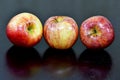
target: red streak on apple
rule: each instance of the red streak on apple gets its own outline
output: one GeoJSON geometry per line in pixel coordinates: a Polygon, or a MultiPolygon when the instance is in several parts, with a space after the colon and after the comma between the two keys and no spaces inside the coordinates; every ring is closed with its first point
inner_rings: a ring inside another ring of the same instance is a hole
{"type": "Polygon", "coordinates": [[[91,17],[86,20],[81,24],[80,31],[80,38],[82,42],[87,48],[96,49],[105,48],[107,47],[113,42],[114,38],[114,32],[113,27],[109,20],[103,16],[94,16],[92,17],[91,17]]]}
{"type": "Polygon", "coordinates": [[[44,36],[47,43],[52,47],[58,49],[67,49],[73,46],[73,45],[76,41],[78,37],[78,27],[76,23],[72,18],[65,16],[52,16],[54,17],[50,17],[46,22],[44,26],[44,36]]]}

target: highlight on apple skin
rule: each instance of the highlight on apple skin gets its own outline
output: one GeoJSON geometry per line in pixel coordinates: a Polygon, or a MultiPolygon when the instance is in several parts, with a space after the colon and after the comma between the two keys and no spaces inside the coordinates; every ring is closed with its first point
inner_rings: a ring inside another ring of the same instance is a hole
{"type": "Polygon", "coordinates": [[[53,17],[49,17],[48,20],[47,19],[44,25],[44,37],[46,41],[49,45],[51,47],[57,49],[67,49],[72,47],[75,43],[78,37],[78,26],[74,19],[70,17],[66,16],[51,16],[53,17]]]}
{"type": "Polygon", "coordinates": [[[32,47],[34,46],[41,40],[43,31],[42,24],[39,18],[33,14],[32,13],[24,12],[22,13],[20,13],[15,16],[8,22],[6,30],[6,34],[8,38],[14,45],[24,47],[32,47]]]}
{"type": "Polygon", "coordinates": [[[111,45],[114,40],[115,35],[114,31],[113,26],[111,23],[106,17],[98,15],[99,16],[93,16],[89,18],[82,22],[81,26],[80,27],[80,37],[81,41],[87,48],[92,49],[102,49],[106,48],[111,45]]]}

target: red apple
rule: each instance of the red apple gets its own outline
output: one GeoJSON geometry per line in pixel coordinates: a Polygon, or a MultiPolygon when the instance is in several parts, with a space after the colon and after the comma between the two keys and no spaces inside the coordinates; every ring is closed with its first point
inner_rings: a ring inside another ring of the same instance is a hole
{"type": "Polygon", "coordinates": [[[107,47],[113,42],[114,38],[114,31],[113,27],[111,23],[106,17],[102,16],[95,16],[91,17],[87,19],[81,24],[80,29],[80,37],[81,41],[87,48],[92,49],[103,49],[107,47]]]}
{"type": "Polygon", "coordinates": [[[60,49],[67,49],[72,47],[76,41],[78,37],[78,26],[73,18],[66,16],[52,16],[54,17],[50,17],[45,23],[44,28],[44,37],[46,41],[49,45],[50,46],[53,48],[60,49]]]}
{"type": "Polygon", "coordinates": [[[25,13],[22,13],[18,14],[11,19],[8,24],[6,29],[6,33],[9,40],[14,44],[18,46],[27,47],[31,47],[35,45],[41,40],[43,31],[42,27],[42,23],[40,21],[37,16],[33,15],[34,14],[23,12],[25,13]]]}

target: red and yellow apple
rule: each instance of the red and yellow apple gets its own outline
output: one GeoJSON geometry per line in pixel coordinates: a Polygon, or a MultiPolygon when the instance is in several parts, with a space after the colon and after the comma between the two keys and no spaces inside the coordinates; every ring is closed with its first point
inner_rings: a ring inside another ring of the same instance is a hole
{"type": "Polygon", "coordinates": [[[42,24],[40,20],[41,19],[37,19],[39,18],[33,14],[25,12],[23,13],[18,14],[11,19],[8,24],[6,29],[6,33],[9,40],[15,45],[25,47],[33,47],[35,45],[41,40],[43,31],[42,24]]]}
{"type": "Polygon", "coordinates": [[[76,41],[78,37],[78,26],[74,19],[70,17],[66,16],[53,16],[49,18],[48,19],[45,23],[44,26],[44,37],[46,41],[49,45],[50,46],[53,48],[60,49],[67,49],[72,47],[76,41]]]}
{"type": "Polygon", "coordinates": [[[114,38],[114,31],[113,27],[111,23],[106,17],[102,16],[93,16],[89,18],[84,21],[83,22],[80,27],[80,37],[81,41],[87,48],[92,49],[103,49],[107,47],[113,42],[114,38]]]}

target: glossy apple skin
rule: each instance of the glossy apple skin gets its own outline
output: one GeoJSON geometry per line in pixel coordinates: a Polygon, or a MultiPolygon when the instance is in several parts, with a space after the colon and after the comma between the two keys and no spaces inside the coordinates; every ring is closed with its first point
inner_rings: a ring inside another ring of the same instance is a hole
{"type": "Polygon", "coordinates": [[[8,23],[6,30],[6,34],[8,38],[13,44],[17,46],[28,47],[33,47],[35,45],[41,40],[43,31],[42,24],[38,18],[38,17],[33,14],[25,12],[23,13],[18,14],[11,19],[8,23]]]}
{"type": "Polygon", "coordinates": [[[76,41],[78,37],[78,26],[74,19],[70,17],[66,16],[53,16],[51,17],[45,22],[44,27],[44,37],[46,41],[49,45],[50,46],[53,48],[60,49],[67,49],[72,47],[76,41]]]}
{"type": "Polygon", "coordinates": [[[91,17],[87,19],[84,21],[83,22],[80,27],[80,37],[81,41],[87,48],[92,49],[103,49],[109,46],[114,40],[114,31],[113,27],[111,23],[106,17],[102,16],[95,16],[91,17]],[[94,29],[98,31],[96,32],[95,34],[94,29]]]}

